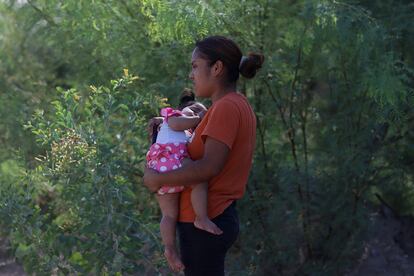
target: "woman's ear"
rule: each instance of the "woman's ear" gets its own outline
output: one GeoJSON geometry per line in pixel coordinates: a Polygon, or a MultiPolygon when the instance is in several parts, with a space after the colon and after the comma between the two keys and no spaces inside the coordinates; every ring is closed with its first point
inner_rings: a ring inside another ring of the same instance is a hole
{"type": "Polygon", "coordinates": [[[222,75],[224,72],[224,65],[222,61],[221,60],[217,60],[213,65],[211,68],[211,72],[214,77],[218,77],[222,75]]]}

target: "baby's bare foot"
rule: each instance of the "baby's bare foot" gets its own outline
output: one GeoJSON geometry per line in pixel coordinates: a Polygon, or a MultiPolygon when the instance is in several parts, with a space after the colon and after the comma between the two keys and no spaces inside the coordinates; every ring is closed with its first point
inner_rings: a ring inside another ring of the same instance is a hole
{"type": "Polygon", "coordinates": [[[165,256],[170,267],[174,272],[179,272],[183,270],[184,270],[184,266],[179,257],[177,252],[175,248],[167,247],[166,247],[164,252],[164,256],[165,256]]]}
{"type": "Polygon", "coordinates": [[[223,232],[220,228],[207,217],[202,218],[196,217],[194,224],[195,227],[213,234],[218,235],[222,234],[223,232]]]}

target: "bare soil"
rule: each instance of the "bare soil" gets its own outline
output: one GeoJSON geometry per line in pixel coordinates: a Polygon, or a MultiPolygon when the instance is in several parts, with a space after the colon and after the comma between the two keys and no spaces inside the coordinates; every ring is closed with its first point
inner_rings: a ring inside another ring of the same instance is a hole
{"type": "Polygon", "coordinates": [[[364,253],[361,257],[356,267],[346,276],[414,276],[414,218],[410,217],[399,217],[390,209],[383,205],[378,212],[372,214],[372,235],[365,243],[365,248],[364,253]]]}

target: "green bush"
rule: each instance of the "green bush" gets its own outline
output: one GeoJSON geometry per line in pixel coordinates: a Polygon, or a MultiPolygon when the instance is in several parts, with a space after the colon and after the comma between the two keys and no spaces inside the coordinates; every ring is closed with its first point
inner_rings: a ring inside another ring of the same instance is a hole
{"type": "Polygon", "coordinates": [[[155,114],[155,110],[165,105],[165,99],[153,95],[143,90],[139,77],[131,76],[126,69],[123,77],[111,82],[111,89],[104,86],[90,88],[84,91],[58,89],[59,99],[53,102],[53,113],[47,114],[39,110],[25,127],[36,135],[37,141],[45,151],[45,156],[37,156],[38,166],[23,177],[18,175],[4,181],[10,185],[2,185],[2,216],[8,218],[1,221],[9,228],[12,243],[16,248],[16,255],[24,264],[26,270],[46,275],[55,271],[61,273],[87,273],[102,274],[131,273],[144,270],[157,271],[160,264],[158,233],[158,227],[155,218],[158,214],[156,205],[140,182],[142,166],[148,146],[146,131],[147,114],[155,114]]]}
{"type": "Polygon", "coordinates": [[[246,54],[249,50],[265,54],[265,65],[253,80],[241,79],[239,88],[248,97],[257,115],[257,145],[246,195],[238,204],[241,221],[241,235],[228,257],[228,273],[232,275],[341,275],[362,255],[361,246],[369,225],[368,216],[380,197],[402,215],[414,215],[413,156],[413,76],[413,8],[409,1],[213,1],[52,1],[4,1],[0,3],[0,115],[0,139],[4,146],[0,151],[0,215],[2,231],[10,237],[16,255],[28,271],[40,274],[115,274],[160,273],[165,269],[158,237],[158,207],[141,183],[142,166],[148,145],[145,129],[147,120],[166,104],[166,98],[175,99],[183,87],[191,85],[188,78],[190,56],[194,41],[209,34],[222,34],[233,38],[246,54]],[[124,67],[139,73],[138,79],[125,71],[121,78],[108,84],[124,67]]]}

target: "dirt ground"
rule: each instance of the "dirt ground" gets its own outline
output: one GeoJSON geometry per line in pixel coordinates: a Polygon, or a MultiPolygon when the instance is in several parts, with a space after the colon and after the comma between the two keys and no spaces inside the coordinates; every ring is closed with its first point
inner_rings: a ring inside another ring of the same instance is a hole
{"type": "Polygon", "coordinates": [[[372,235],[370,239],[365,242],[365,251],[355,268],[348,276],[414,276],[414,218],[404,217],[398,217],[387,207],[383,206],[379,212],[372,214],[372,235]]]}

